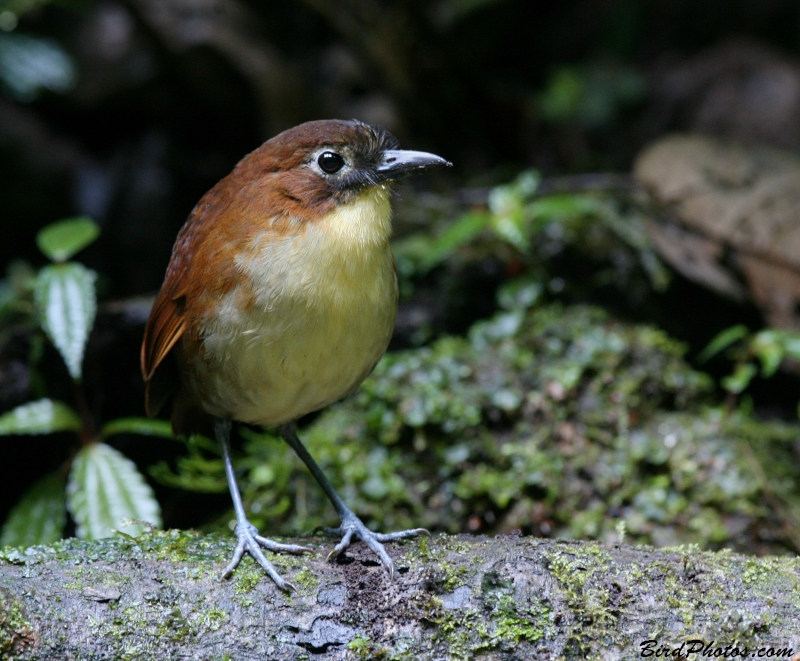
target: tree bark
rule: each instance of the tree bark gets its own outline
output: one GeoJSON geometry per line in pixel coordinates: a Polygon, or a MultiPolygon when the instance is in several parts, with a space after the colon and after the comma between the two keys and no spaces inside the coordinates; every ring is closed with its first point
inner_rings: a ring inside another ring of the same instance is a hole
{"type": "Polygon", "coordinates": [[[319,550],[318,556],[269,556],[298,591],[284,595],[248,557],[227,581],[218,578],[233,549],[232,538],[174,531],[88,542],[67,540],[50,547],[0,550],[0,659],[24,660],[157,660],[378,659],[627,659],[665,656],[665,651],[683,647],[670,658],[710,658],[733,658],[736,651],[757,658],[800,658],[800,561],[792,557],[750,558],[726,552],[703,552],[695,548],[662,549],[548,540],[517,536],[489,538],[439,536],[388,545],[398,571],[393,581],[360,542],[334,563],[325,562],[328,540],[296,540],[319,550]]]}

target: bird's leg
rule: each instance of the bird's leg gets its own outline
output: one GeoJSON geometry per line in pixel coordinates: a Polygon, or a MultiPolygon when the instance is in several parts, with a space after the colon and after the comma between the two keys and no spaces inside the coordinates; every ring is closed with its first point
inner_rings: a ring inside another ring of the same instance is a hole
{"type": "Polygon", "coordinates": [[[429,534],[426,529],[420,528],[390,533],[376,533],[369,530],[361,520],[343,501],[297,436],[294,422],[281,426],[280,431],[281,436],[303,461],[334,507],[341,521],[341,525],[337,528],[323,530],[333,535],[342,535],[341,540],[334,548],[328,556],[329,560],[348,548],[354,538],[362,541],[377,554],[382,564],[392,579],[394,575],[394,564],[381,543],[409,538],[422,534],[429,534]]]}
{"type": "Polygon", "coordinates": [[[221,575],[223,579],[228,577],[237,566],[246,551],[257,561],[279,588],[284,591],[295,591],[294,586],[282,578],[263,553],[262,547],[275,552],[285,552],[294,554],[313,553],[313,550],[297,545],[280,543],[260,536],[256,527],[250,523],[246,516],[240,492],[237,484],[230,453],[230,440],[231,423],[228,419],[218,419],[215,423],[215,434],[221,447],[226,476],[232,499],[236,516],[236,526],[234,531],[238,541],[232,560],[221,575]]]}

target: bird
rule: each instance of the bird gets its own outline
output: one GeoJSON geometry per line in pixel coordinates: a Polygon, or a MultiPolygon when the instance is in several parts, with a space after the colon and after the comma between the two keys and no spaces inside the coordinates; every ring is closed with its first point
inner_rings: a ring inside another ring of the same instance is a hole
{"type": "Polygon", "coordinates": [[[308,468],[336,510],[341,525],[327,531],[341,536],[328,558],[341,554],[355,540],[361,540],[376,554],[391,578],[395,569],[383,543],[428,533],[422,528],[383,534],[371,531],[344,502],[297,436],[296,420],[353,394],[384,354],[392,334],[398,303],[397,275],[391,248],[391,185],[396,179],[452,163],[432,153],[400,149],[397,139],[387,130],[357,120],[308,121],[274,136],[245,157],[198,201],[177,236],[164,280],[146,323],[140,355],[147,415],[154,416],[172,399],[171,423],[174,434],[213,433],[219,444],[236,520],[236,548],[221,577],[228,578],[248,552],[282,591],[295,589],[282,578],[262,550],[299,554],[313,551],[304,546],[277,542],[261,535],[247,517],[231,459],[230,440],[233,421],[275,428],[308,468]]]}

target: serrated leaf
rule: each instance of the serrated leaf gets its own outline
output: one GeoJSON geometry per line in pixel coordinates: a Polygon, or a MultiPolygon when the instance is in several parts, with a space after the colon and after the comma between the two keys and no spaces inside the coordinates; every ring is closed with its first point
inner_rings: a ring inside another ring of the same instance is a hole
{"type": "Polygon", "coordinates": [[[44,267],[38,274],[34,294],[35,303],[45,332],[61,354],[73,379],[77,380],[81,378],[83,357],[87,340],[94,322],[96,311],[95,273],[80,264],[71,262],[44,267]]]}
{"type": "Polygon", "coordinates": [[[35,434],[48,434],[63,431],[79,431],[82,425],[79,416],[72,408],[61,402],[46,399],[42,399],[37,401],[26,403],[0,416],[0,435],[35,434]]]}
{"type": "Polygon", "coordinates": [[[175,437],[172,431],[171,423],[167,421],[147,418],[132,417],[118,419],[111,421],[102,427],[101,434],[104,438],[117,434],[136,434],[146,436],[154,436],[171,439],[175,437]]]}
{"type": "Polygon", "coordinates": [[[103,443],[97,443],[82,448],[73,461],[67,485],[67,506],[76,524],[76,536],[86,539],[95,539],[111,536],[115,530],[134,536],[141,534],[142,526],[134,524],[121,526],[121,522],[127,519],[146,521],[157,527],[161,526],[160,509],[152,490],[134,464],[118,451],[103,443]]]}
{"type": "Polygon", "coordinates": [[[40,250],[50,259],[55,262],[63,262],[93,242],[100,234],[100,227],[89,217],[82,216],[59,221],[43,228],[37,233],[36,242],[40,250]]]}
{"type": "Polygon", "coordinates": [[[9,514],[0,534],[0,547],[5,546],[25,547],[37,544],[51,544],[62,537],[66,520],[65,479],[57,474],[51,474],[35,482],[24,494],[9,514]]]}

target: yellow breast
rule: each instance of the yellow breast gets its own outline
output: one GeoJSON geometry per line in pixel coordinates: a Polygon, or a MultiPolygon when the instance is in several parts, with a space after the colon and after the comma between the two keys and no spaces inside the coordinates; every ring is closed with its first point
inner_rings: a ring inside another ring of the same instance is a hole
{"type": "Polygon", "coordinates": [[[216,319],[203,336],[205,359],[192,370],[205,384],[204,408],[213,415],[272,426],[288,422],[340,399],[356,389],[383,354],[391,336],[397,305],[397,284],[389,242],[392,224],[388,189],[376,186],[348,204],[339,206],[321,220],[292,235],[277,237],[267,228],[253,239],[257,257],[240,263],[241,284],[231,290],[220,303],[216,319]],[[241,305],[245,292],[250,304],[241,305]]]}

